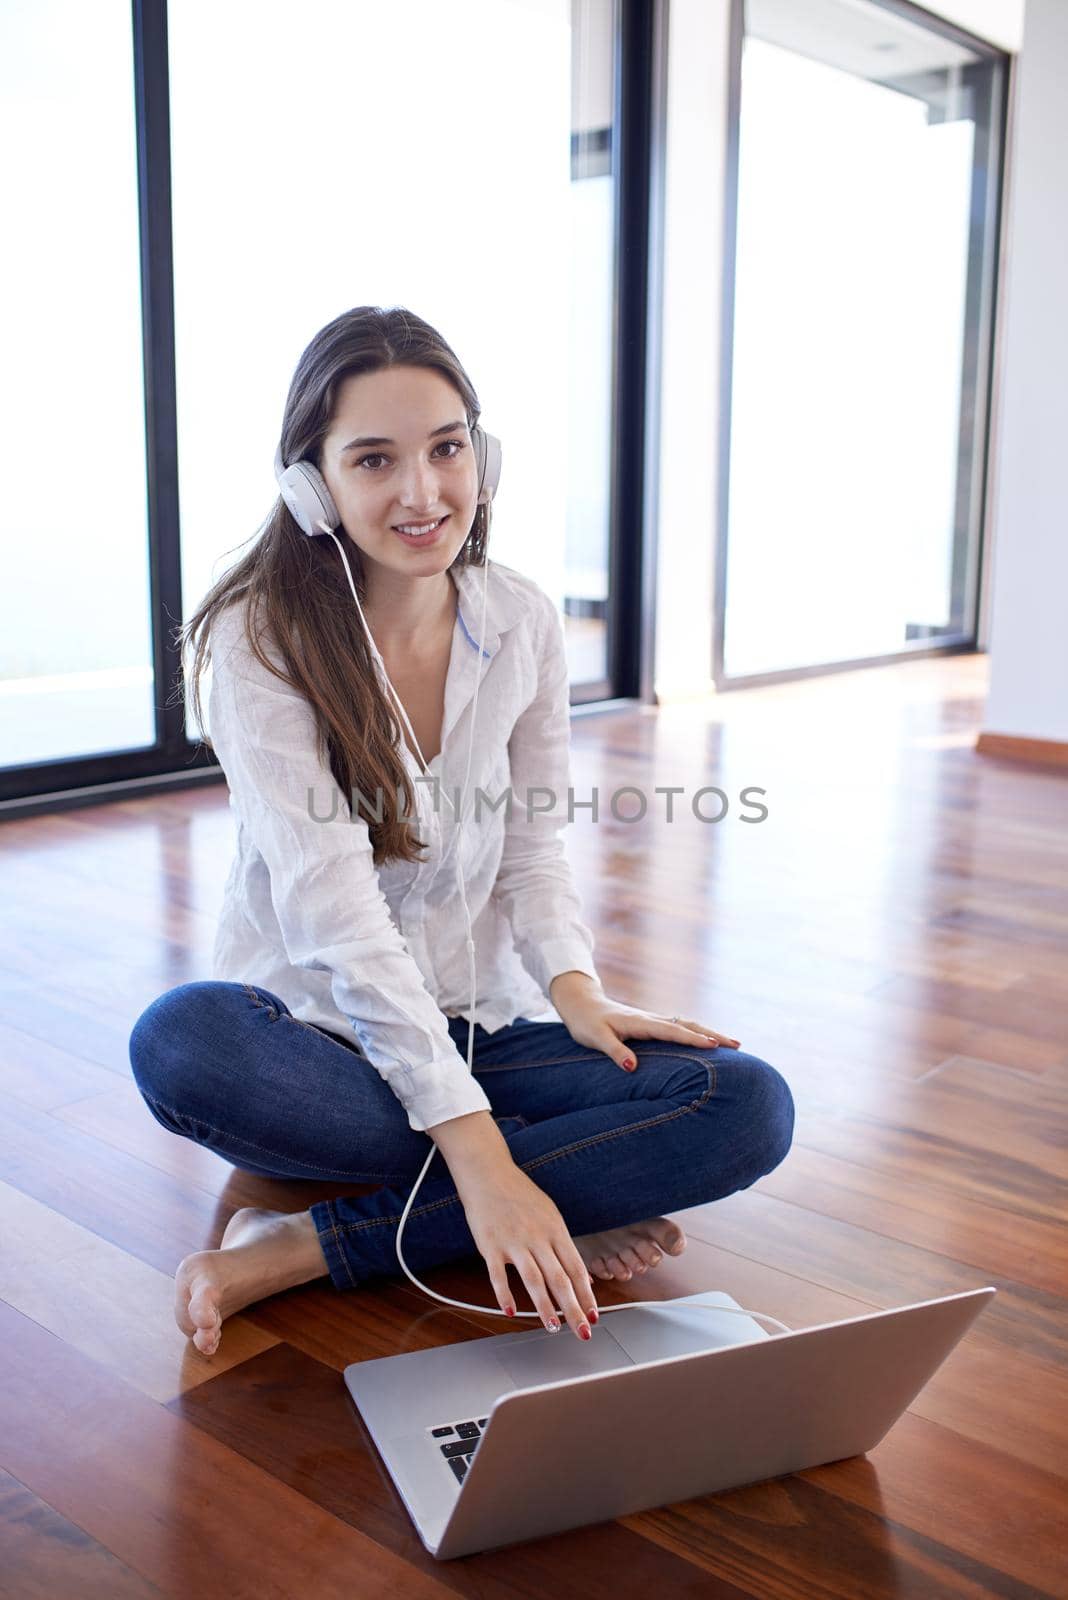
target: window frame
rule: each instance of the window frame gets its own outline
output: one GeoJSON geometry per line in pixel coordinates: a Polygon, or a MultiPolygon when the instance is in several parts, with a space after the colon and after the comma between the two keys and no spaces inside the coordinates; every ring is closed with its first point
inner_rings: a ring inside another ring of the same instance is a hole
{"type": "Polygon", "coordinates": [[[978,121],[972,172],[973,191],[967,265],[958,459],[951,575],[952,609],[963,614],[963,628],[909,639],[892,652],[757,673],[727,675],[724,662],[727,596],[731,428],[741,113],[742,58],[745,35],[745,0],[730,0],[722,297],[718,461],[713,564],[711,679],[717,693],[802,679],[924,657],[982,651],[979,640],[990,508],[991,431],[1006,192],[1006,161],[1016,57],[908,0],[868,0],[872,5],[966,47],[992,68],[984,117],[978,121]],[[989,260],[989,287],[983,281],[989,260]]]}
{"type": "MultiPolygon", "coordinates": [[[[173,634],[183,616],[178,459],[167,0],[130,0],[139,213],[150,610],[157,738],[150,747],[0,767],[0,820],[225,781],[223,771],[202,743],[188,739],[179,650],[173,634]]],[[[571,701],[579,713],[614,709],[638,699],[653,703],[652,670],[655,635],[656,428],[659,381],[659,300],[666,92],[668,0],[615,0],[614,121],[620,158],[614,164],[615,234],[609,519],[608,676],[575,686],[571,701]]]]}

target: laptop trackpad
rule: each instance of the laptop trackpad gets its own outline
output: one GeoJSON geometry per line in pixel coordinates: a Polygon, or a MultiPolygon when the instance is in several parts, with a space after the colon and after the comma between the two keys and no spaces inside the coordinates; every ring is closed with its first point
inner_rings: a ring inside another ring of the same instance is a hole
{"type": "Polygon", "coordinates": [[[588,1341],[580,1341],[565,1325],[558,1334],[509,1335],[498,1344],[495,1354],[514,1381],[523,1388],[635,1365],[633,1360],[603,1324],[593,1330],[593,1337],[588,1341]]]}

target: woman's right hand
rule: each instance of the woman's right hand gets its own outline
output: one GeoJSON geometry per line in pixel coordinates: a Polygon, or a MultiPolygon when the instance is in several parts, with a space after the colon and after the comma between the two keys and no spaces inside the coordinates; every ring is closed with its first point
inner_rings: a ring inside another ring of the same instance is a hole
{"type": "Polygon", "coordinates": [[[509,1157],[455,1181],[474,1242],[486,1262],[493,1290],[502,1311],[514,1306],[505,1266],[510,1262],[516,1267],[545,1326],[549,1327],[558,1306],[577,1337],[589,1338],[589,1317],[596,1319],[596,1298],[592,1279],[556,1205],[509,1157]]]}

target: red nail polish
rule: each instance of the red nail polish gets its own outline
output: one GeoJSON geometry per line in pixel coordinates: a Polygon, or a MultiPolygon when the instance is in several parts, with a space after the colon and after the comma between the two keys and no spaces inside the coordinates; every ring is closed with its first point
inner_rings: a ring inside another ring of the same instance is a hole
{"type": "Polygon", "coordinates": [[[633,1059],[628,1058],[624,1062],[624,1066],[626,1070],[634,1070],[636,1064],[633,1059]]]}
{"type": "Polygon", "coordinates": [[[515,1308],[510,1305],[505,1308],[507,1316],[512,1317],[515,1315],[515,1308]]]}
{"type": "Polygon", "coordinates": [[[580,1335],[584,1340],[588,1340],[593,1336],[589,1327],[583,1326],[580,1331],[580,1335]]]}
{"type": "Polygon", "coordinates": [[[596,1324],[599,1319],[598,1313],[595,1308],[590,1307],[588,1314],[591,1323],[596,1324]]]}

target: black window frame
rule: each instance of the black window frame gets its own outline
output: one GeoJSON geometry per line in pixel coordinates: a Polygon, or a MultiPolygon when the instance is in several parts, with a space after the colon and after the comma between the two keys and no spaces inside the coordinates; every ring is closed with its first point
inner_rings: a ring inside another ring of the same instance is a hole
{"type": "MultiPolygon", "coordinates": [[[[0,820],[216,783],[225,775],[203,745],[186,737],[180,656],[173,634],[182,619],[171,175],[167,0],[131,0],[140,250],[150,604],[157,740],[151,747],[15,765],[0,769],[0,820]]],[[[571,702],[582,713],[653,699],[656,447],[659,375],[659,300],[667,51],[668,0],[615,0],[614,130],[618,130],[619,161],[615,163],[615,254],[609,539],[608,678],[574,687],[571,702]]]]}

